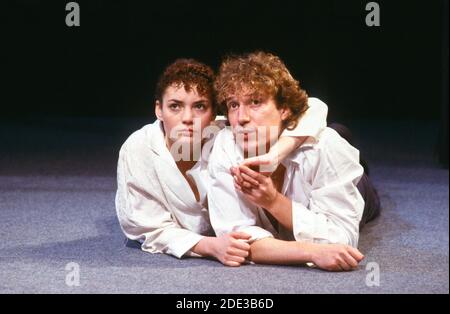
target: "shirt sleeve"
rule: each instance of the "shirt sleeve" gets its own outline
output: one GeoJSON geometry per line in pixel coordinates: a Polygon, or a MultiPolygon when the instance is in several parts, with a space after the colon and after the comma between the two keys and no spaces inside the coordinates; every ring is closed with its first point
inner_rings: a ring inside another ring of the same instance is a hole
{"type": "Polygon", "coordinates": [[[286,129],[282,132],[281,136],[299,137],[308,137],[317,138],[319,135],[327,125],[327,120],[328,108],[326,104],[317,98],[308,98],[308,104],[309,108],[307,110],[301,117],[298,124],[294,129],[290,130],[286,129]]]}
{"type": "Polygon", "coordinates": [[[142,176],[143,173],[149,173],[149,169],[139,169],[135,162],[130,162],[125,149],[123,148],[120,153],[117,172],[117,179],[118,187],[116,195],[116,209],[119,222],[124,233],[129,239],[140,241],[142,250],[152,253],[164,253],[173,255],[180,259],[183,255],[194,256],[200,256],[190,251],[203,237],[203,236],[182,228],[174,220],[171,214],[161,202],[151,193],[152,189],[148,182],[143,183],[142,176]]]}
{"type": "Polygon", "coordinates": [[[321,243],[336,243],[345,244],[357,247],[359,235],[359,226],[364,206],[364,201],[356,186],[363,174],[363,169],[359,162],[359,154],[357,150],[345,143],[341,143],[341,148],[322,153],[313,184],[308,206],[301,204],[303,203],[292,201],[293,231],[295,239],[299,241],[309,241],[321,243]]]}
{"type": "Polygon", "coordinates": [[[260,217],[258,209],[239,197],[233,183],[233,178],[229,170],[233,163],[226,157],[227,155],[221,144],[221,140],[217,139],[211,154],[208,167],[211,180],[208,195],[208,203],[211,223],[217,236],[236,231],[245,232],[251,236],[250,242],[267,237],[273,237],[272,233],[260,227],[262,217],[260,217]]]}

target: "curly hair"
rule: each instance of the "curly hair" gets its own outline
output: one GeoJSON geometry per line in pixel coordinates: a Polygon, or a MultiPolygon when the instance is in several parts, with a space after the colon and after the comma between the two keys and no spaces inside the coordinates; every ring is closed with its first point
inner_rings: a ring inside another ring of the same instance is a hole
{"type": "Polygon", "coordinates": [[[256,94],[267,97],[273,97],[277,105],[278,109],[286,108],[290,110],[290,114],[288,118],[284,123],[284,127],[291,129],[296,127],[299,119],[308,108],[308,95],[300,86],[299,82],[293,78],[283,62],[279,57],[269,53],[259,51],[238,56],[228,56],[222,63],[214,84],[220,109],[225,113],[227,112],[226,103],[229,97],[244,92],[247,94],[256,94]]]}
{"type": "Polygon", "coordinates": [[[193,59],[176,59],[173,63],[166,67],[166,68],[159,78],[156,85],[155,96],[155,100],[162,102],[162,98],[167,88],[172,85],[179,87],[183,86],[188,93],[194,88],[196,89],[199,95],[207,97],[211,100],[212,106],[215,112],[217,108],[216,107],[214,85],[215,74],[211,67],[193,59]]]}

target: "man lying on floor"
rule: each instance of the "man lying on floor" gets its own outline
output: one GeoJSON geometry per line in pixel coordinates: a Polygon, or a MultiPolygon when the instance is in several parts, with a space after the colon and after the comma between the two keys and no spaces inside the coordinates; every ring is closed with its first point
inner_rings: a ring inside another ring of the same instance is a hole
{"type": "Polygon", "coordinates": [[[379,210],[378,199],[368,178],[362,181],[364,191],[369,191],[371,202],[366,204],[357,186],[363,176],[364,170],[359,161],[359,151],[351,145],[334,130],[327,127],[319,134],[305,134],[309,138],[277,167],[275,171],[257,171],[246,165],[239,165],[246,158],[263,154],[273,145],[284,130],[295,128],[298,120],[308,107],[308,97],[277,56],[261,52],[231,57],[222,62],[215,84],[219,104],[224,105],[231,128],[220,130],[210,156],[209,171],[212,183],[208,195],[210,217],[213,228],[218,236],[228,232],[239,231],[251,235],[250,260],[257,263],[284,264],[298,264],[310,262],[326,270],[349,270],[356,267],[363,256],[356,249],[358,242],[360,224],[365,210],[364,217],[374,217],[379,210]],[[330,245],[329,250],[336,250],[337,255],[325,255],[310,248],[317,244],[330,245]]]}

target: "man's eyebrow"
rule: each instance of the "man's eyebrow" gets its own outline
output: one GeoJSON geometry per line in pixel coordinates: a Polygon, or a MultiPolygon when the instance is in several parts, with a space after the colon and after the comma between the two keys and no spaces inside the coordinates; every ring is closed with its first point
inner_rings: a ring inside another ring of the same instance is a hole
{"type": "Polygon", "coordinates": [[[234,101],[237,99],[233,96],[231,96],[227,98],[226,97],[225,102],[234,101]]]}
{"type": "Polygon", "coordinates": [[[182,101],[175,99],[170,99],[167,101],[172,101],[178,103],[182,103],[182,101]]]}

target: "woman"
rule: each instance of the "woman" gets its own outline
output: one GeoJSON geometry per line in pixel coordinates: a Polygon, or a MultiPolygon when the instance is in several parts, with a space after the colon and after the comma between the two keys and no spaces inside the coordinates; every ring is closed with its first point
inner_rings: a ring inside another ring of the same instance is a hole
{"type": "MultiPolygon", "coordinates": [[[[207,207],[207,194],[209,177],[207,172],[209,152],[214,139],[205,139],[205,134],[209,126],[215,125],[216,107],[213,88],[214,74],[211,68],[194,60],[180,59],[167,67],[157,83],[155,99],[155,112],[158,119],[153,124],[147,125],[130,136],[120,150],[117,175],[118,187],[116,198],[116,209],[121,228],[128,239],[140,241],[142,250],[152,253],[166,253],[180,258],[184,256],[207,257],[215,258],[227,266],[239,266],[246,261],[251,246],[246,242],[251,237],[243,232],[231,232],[215,237],[210,225],[207,207]],[[201,150],[199,158],[195,156],[201,150]]],[[[270,159],[274,156],[283,158],[305,139],[301,137],[283,137],[265,157],[270,159]]],[[[317,133],[326,124],[326,105],[318,104],[309,109],[304,116],[305,125],[315,125],[317,133]],[[307,123],[308,119],[319,122],[307,123]]],[[[301,128],[297,134],[301,136],[301,128]]],[[[294,130],[290,135],[296,135],[294,130]]]]}

